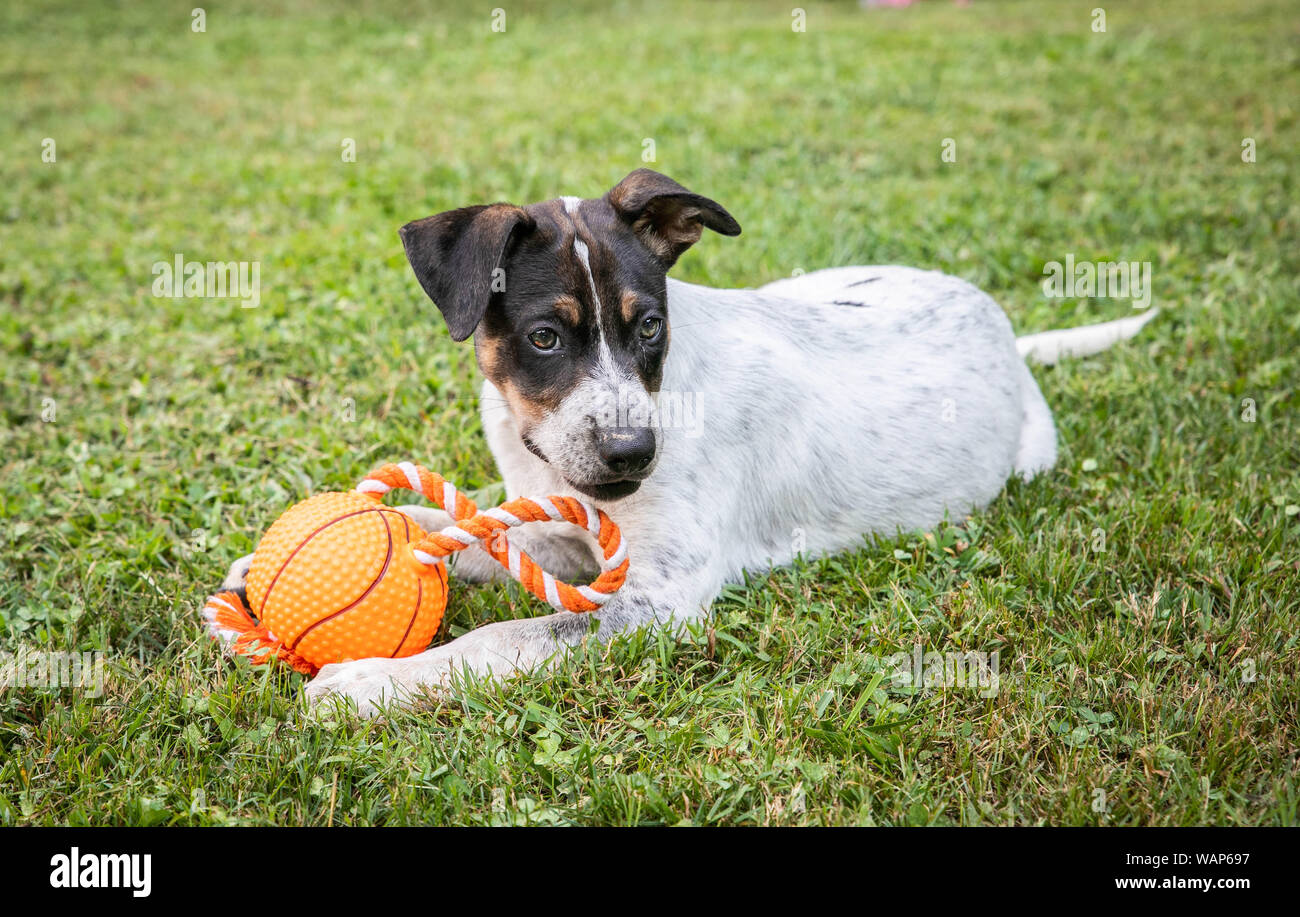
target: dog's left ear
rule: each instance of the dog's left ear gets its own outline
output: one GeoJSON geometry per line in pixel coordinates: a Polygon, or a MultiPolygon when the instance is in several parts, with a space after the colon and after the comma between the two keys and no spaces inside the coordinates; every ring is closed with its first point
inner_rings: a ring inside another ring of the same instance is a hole
{"type": "Polygon", "coordinates": [[[631,173],[606,194],[606,198],[618,214],[628,221],[644,245],[667,267],[671,267],[682,253],[699,239],[704,227],[727,236],[740,235],[741,227],[727,211],[714,201],[692,192],[666,176],[643,167],[631,173]]]}

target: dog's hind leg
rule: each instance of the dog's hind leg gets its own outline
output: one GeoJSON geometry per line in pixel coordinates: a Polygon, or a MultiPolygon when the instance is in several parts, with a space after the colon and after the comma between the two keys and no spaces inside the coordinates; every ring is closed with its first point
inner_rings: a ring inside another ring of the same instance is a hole
{"type": "Polygon", "coordinates": [[[1038,473],[1050,469],[1055,463],[1057,456],[1057,438],[1052,414],[1028,366],[1022,363],[1020,386],[1023,414],[1019,445],[1014,461],[1014,470],[1024,480],[1030,480],[1038,473]]]}

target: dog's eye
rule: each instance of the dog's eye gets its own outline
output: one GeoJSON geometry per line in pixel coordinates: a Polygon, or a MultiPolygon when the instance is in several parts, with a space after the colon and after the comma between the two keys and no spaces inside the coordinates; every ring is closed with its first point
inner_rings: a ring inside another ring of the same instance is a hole
{"type": "Polygon", "coordinates": [[[663,321],[661,318],[652,316],[645,319],[641,324],[639,328],[639,334],[642,339],[648,342],[657,339],[662,331],[663,321]]]}
{"type": "Polygon", "coordinates": [[[539,350],[546,351],[552,350],[559,344],[559,338],[555,331],[549,328],[541,328],[531,332],[527,337],[533,345],[539,350]]]}

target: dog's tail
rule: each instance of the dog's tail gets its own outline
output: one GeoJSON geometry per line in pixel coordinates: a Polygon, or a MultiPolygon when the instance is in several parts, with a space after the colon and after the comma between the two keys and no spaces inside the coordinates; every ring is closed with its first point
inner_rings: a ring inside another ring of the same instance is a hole
{"type": "Polygon", "coordinates": [[[1054,364],[1064,357],[1091,355],[1106,350],[1118,342],[1132,338],[1159,313],[1159,308],[1152,308],[1140,314],[1127,318],[1069,329],[1046,331],[1017,338],[1016,343],[1019,354],[1027,360],[1046,365],[1054,364]]]}

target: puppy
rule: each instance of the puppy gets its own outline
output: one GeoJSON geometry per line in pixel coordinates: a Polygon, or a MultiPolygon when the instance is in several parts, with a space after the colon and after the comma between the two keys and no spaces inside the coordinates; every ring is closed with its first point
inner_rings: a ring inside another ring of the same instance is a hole
{"type": "MultiPolygon", "coordinates": [[[[1136,333],[1155,311],[1116,322],[1017,338],[995,301],[959,278],[903,267],[843,267],[785,279],[757,289],[721,290],[669,280],[666,273],[705,230],[739,236],[740,224],[720,205],[651,170],[638,169],[599,199],[562,198],[522,207],[503,203],[462,208],[409,223],[399,232],[414,273],[458,342],[472,337],[483,376],[480,412],[509,496],[578,495],[604,508],[621,527],[632,558],[625,587],[599,611],[492,623],[422,654],[402,659],[366,659],[325,666],[307,688],[309,699],[345,698],[364,715],[450,685],[461,674],[496,678],[552,662],[590,633],[602,640],[645,626],[680,628],[705,616],[724,584],[793,560],[860,548],[865,536],[925,528],[988,504],[1012,473],[1027,479],[1055,463],[1056,436],[1051,413],[1025,361],[1096,352],[1136,333]]],[[[587,532],[548,526],[510,535],[548,571],[574,583],[594,571],[594,544],[587,532]]],[[[502,579],[505,574],[481,548],[455,554],[451,571],[464,582],[502,579]]],[[[448,514],[422,505],[401,508],[428,531],[451,524],[448,514]]],[[[242,587],[247,557],[234,565],[225,588],[242,587]]]]}

